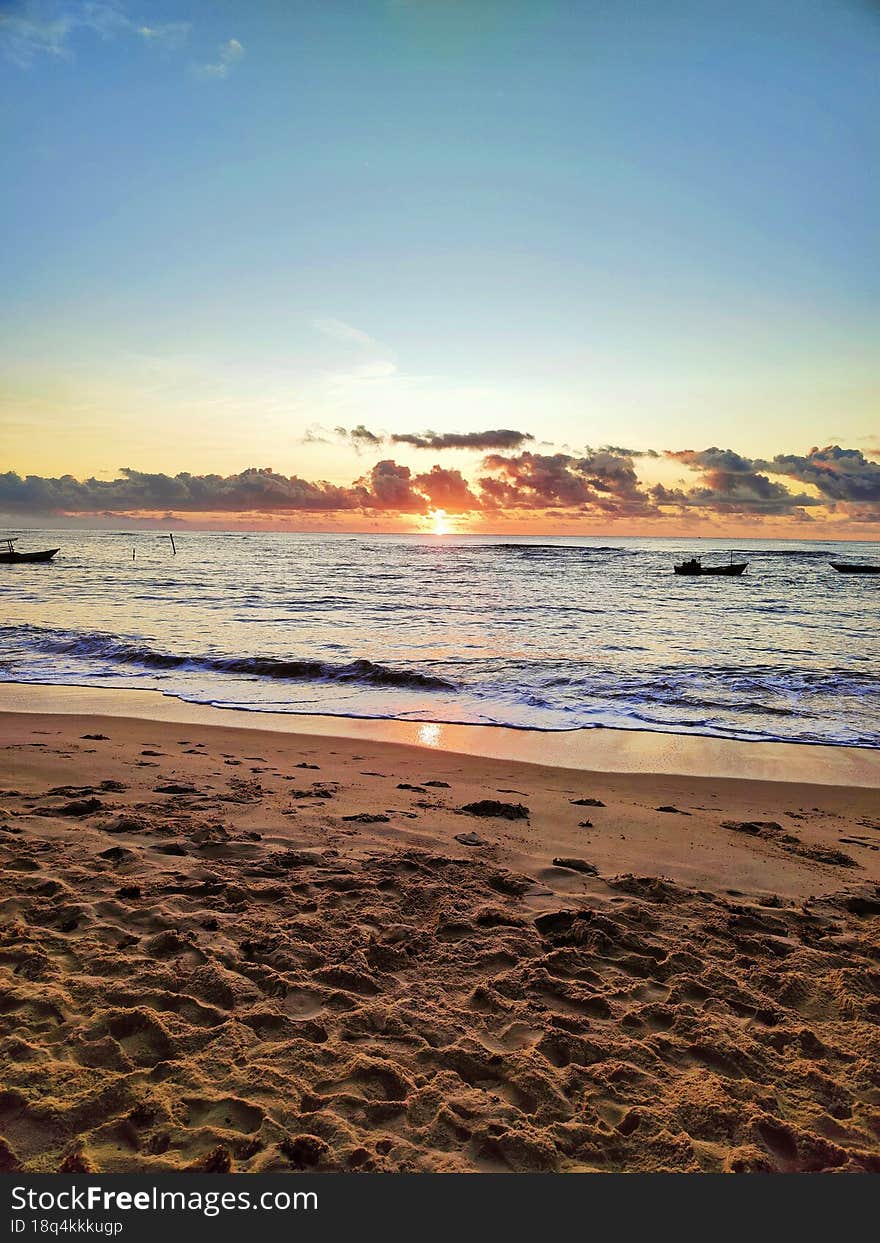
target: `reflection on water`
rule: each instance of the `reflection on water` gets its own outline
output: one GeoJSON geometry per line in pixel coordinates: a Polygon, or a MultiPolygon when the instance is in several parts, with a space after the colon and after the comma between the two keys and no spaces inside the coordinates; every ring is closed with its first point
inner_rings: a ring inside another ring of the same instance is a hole
{"type": "Polygon", "coordinates": [[[433,723],[427,724],[427,723],[420,726],[417,733],[417,740],[419,744],[427,747],[438,748],[442,749],[443,741],[443,730],[441,725],[433,723]]]}

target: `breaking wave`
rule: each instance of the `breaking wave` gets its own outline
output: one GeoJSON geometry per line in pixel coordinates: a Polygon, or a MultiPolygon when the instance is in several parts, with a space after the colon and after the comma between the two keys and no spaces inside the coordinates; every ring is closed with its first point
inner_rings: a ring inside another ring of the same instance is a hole
{"type": "Polygon", "coordinates": [[[79,634],[28,627],[0,627],[4,646],[11,640],[24,639],[28,648],[50,653],[107,661],[120,665],[131,665],[150,670],[198,670],[287,681],[314,681],[350,683],[366,686],[445,691],[457,689],[455,684],[443,678],[415,671],[390,667],[364,659],[358,659],[342,664],[316,660],[286,659],[264,656],[236,656],[176,654],[157,650],[139,643],[126,642],[103,633],[79,634]]]}

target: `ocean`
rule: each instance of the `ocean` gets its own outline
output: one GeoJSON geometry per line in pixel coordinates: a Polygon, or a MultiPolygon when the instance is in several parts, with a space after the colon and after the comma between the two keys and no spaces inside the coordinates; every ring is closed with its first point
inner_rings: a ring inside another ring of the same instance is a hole
{"type": "Polygon", "coordinates": [[[177,556],[159,532],[54,531],[23,532],[20,549],[62,546],[51,565],[1,566],[0,681],[153,689],[185,700],[247,710],[510,726],[546,730],[606,727],[689,733],[734,738],[880,747],[880,674],[876,668],[880,579],[835,574],[829,559],[877,559],[876,544],[620,538],[560,538],[175,532],[177,556]],[[676,578],[671,563],[697,552],[707,561],[727,559],[730,552],[750,565],[742,579],[676,578]]]}

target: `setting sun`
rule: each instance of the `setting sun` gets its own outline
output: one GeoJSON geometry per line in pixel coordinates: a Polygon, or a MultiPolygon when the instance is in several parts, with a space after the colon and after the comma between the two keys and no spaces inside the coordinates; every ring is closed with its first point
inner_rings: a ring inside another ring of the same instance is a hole
{"type": "Polygon", "coordinates": [[[437,535],[446,535],[450,533],[451,527],[446,511],[439,508],[432,511],[430,517],[433,533],[437,535]]]}

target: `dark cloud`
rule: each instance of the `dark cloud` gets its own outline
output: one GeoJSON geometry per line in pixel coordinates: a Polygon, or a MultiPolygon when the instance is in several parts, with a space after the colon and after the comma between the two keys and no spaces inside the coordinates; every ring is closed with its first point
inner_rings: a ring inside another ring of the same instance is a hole
{"type": "MultiPolygon", "coordinates": [[[[494,449],[515,449],[535,438],[529,434],[510,429],[502,429],[465,433],[438,433],[431,431],[420,433],[399,433],[389,436],[371,431],[363,423],[350,429],[339,425],[333,429],[335,436],[350,443],[357,449],[369,449],[388,443],[438,451],[449,449],[469,449],[483,452],[494,449]]],[[[328,443],[319,435],[324,429],[312,428],[307,433],[303,443],[328,443]]]]}
{"type": "Polygon", "coordinates": [[[117,479],[106,481],[90,478],[80,482],[69,475],[53,478],[30,476],[23,478],[12,472],[0,475],[0,510],[9,513],[117,513],[166,510],[184,512],[262,512],[303,511],[324,512],[359,507],[359,490],[278,474],[269,469],[251,468],[232,476],[147,473],[125,468],[117,479]]]}
{"type": "Polygon", "coordinates": [[[526,451],[514,457],[490,454],[483,461],[483,468],[494,473],[479,478],[479,486],[492,507],[545,509],[560,504],[568,507],[585,505],[591,495],[586,484],[570,467],[573,459],[567,454],[542,455],[526,451]]]}
{"type": "Polygon", "coordinates": [[[665,457],[681,462],[693,470],[718,471],[727,474],[750,474],[754,469],[754,463],[729,449],[721,449],[714,446],[700,451],[692,450],[666,451],[665,457]]]}
{"type": "Polygon", "coordinates": [[[534,439],[533,435],[510,429],[498,429],[480,432],[462,433],[438,433],[427,431],[421,434],[396,434],[391,436],[392,443],[403,444],[418,448],[437,450],[446,449],[469,449],[483,451],[495,449],[514,449],[534,439]]]}
{"type": "Polygon", "coordinates": [[[636,474],[630,454],[606,448],[590,452],[585,456],[575,460],[574,467],[598,495],[597,502],[601,508],[623,508],[630,512],[646,512],[651,506],[636,474]]]}
{"type": "Polygon", "coordinates": [[[358,492],[363,508],[409,513],[425,512],[428,507],[425,497],[415,490],[410,469],[391,460],[382,460],[375,464],[367,476],[357,482],[354,491],[358,492]]]}
{"type": "Polygon", "coordinates": [[[378,446],[384,443],[384,437],[374,433],[361,424],[350,430],[343,427],[336,427],[335,431],[338,436],[349,440],[357,447],[362,447],[366,448],[378,446]]]}
{"type": "Polygon", "coordinates": [[[687,509],[704,509],[720,513],[776,516],[789,515],[806,518],[806,509],[821,504],[815,497],[802,493],[792,493],[782,484],[770,479],[758,469],[761,464],[745,458],[732,450],[713,447],[703,450],[667,451],[666,456],[702,474],[702,484],[694,488],[669,490],[660,484],[650,491],[658,505],[687,509]]]}
{"type": "Polygon", "coordinates": [[[545,455],[526,451],[514,456],[491,454],[483,459],[483,468],[491,473],[480,477],[479,486],[489,508],[550,509],[557,506],[625,515],[655,512],[655,506],[638,481],[631,458],[600,450],[581,457],[563,453],[545,455]]]}
{"type": "Polygon", "coordinates": [[[21,477],[11,472],[0,476],[0,511],[10,513],[61,513],[76,514],[142,512],[221,513],[244,512],[276,513],[289,512],[326,512],[365,509],[405,513],[424,512],[429,508],[428,496],[416,491],[409,468],[385,459],[375,464],[367,475],[346,487],[279,474],[268,468],[252,468],[231,476],[178,474],[174,476],[123,469],[119,478],[108,482],[91,478],[79,482],[70,475],[57,478],[21,477]]]}
{"type": "Polygon", "coordinates": [[[762,484],[759,477],[755,482],[741,478],[735,483],[716,488],[710,485],[686,489],[670,489],[661,484],[650,488],[650,496],[657,506],[685,511],[690,510],[717,514],[761,516],[789,516],[804,520],[810,519],[805,508],[821,504],[814,498],[803,495],[792,495],[782,486],[765,480],[762,484]]]}
{"type": "Polygon", "coordinates": [[[880,503],[880,464],[868,460],[861,450],[841,448],[837,445],[830,445],[823,448],[813,447],[806,456],[778,455],[771,460],[755,463],[758,467],[773,474],[787,476],[814,486],[822,496],[836,502],[880,503]]]}

